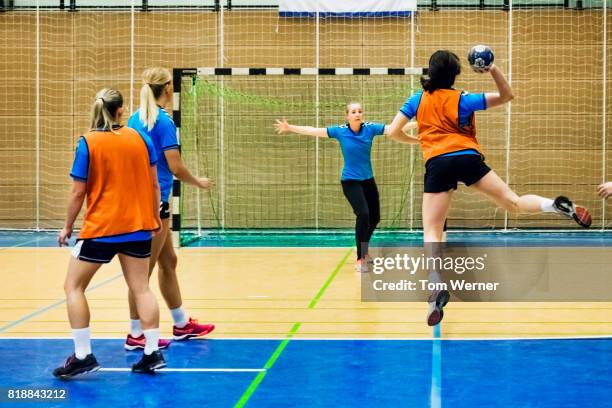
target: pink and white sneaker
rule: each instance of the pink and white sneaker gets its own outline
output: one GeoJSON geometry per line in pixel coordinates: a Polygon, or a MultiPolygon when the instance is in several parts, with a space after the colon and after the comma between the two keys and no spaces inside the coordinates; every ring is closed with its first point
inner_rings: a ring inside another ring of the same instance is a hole
{"type": "Polygon", "coordinates": [[[177,341],[186,340],[191,338],[203,336],[213,331],[216,327],[212,324],[199,324],[197,320],[190,317],[187,325],[182,328],[178,328],[175,326],[173,326],[173,339],[177,341]]]}
{"type": "Polygon", "coordinates": [[[364,259],[360,259],[356,261],[355,268],[357,272],[364,273],[368,273],[369,271],[369,269],[367,261],[364,259]]]}
{"type": "MultiPolygon", "coordinates": [[[[134,337],[130,334],[128,334],[126,340],[124,344],[124,348],[129,351],[140,349],[144,349],[146,341],[144,334],[138,337],[134,337]]],[[[172,341],[168,340],[159,338],[158,345],[159,349],[164,349],[168,347],[172,341]]]]}

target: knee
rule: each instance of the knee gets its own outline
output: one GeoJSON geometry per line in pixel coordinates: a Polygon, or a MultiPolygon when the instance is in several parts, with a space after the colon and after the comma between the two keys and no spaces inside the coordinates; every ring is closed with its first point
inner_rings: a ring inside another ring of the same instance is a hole
{"type": "Polygon", "coordinates": [[[138,297],[142,296],[144,294],[149,291],[149,287],[148,282],[140,281],[132,281],[130,285],[129,286],[129,290],[135,298],[138,297]]]}
{"type": "Polygon", "coordinates": [[[165,273],[171,273],[175,271],[177,266],[178,260],[177,256],[174,254],[170,254],[172,255],[165,256],[162,260],[161,257],[158,261],[159,272],[160,274],[165,273]]]}
{"type": "Polygon", "coordinates": [[[505,209],[511,213],[516,214],[520,213],[519,201],[519,197],[513,196],[507,196],[505,197],[504,197],[502,202],[504,209],[505,209]]]}
{"type": "Polygon", "coordinates": [[[355,215],[356,215],[358,221],[370,221],[370,213],[368,209],[363,209],[356,211],[355,215]]]}
{"type": "Polygon", "coordinates": [[[63,290],[64,288],[64,293],[68,296],[73,290],[73,285],[69,282],[66,280],[64,283],[63,290]]]}
{"type": "Polygon", "coordinates": [[[437,220],[428,222],[424,219],[423,232],[423,238],[425,243],[432,242],[444,242],[444,221],[437,220]]]}
{"type": "Polygon", "coordinates": [[[64,283],[64,291],[67,297],[75,293],[82,292],[84,292],[84,287],[83,289],[81,284],[80,286],[75,280],[70,279],[66,279],[64,283]]]}

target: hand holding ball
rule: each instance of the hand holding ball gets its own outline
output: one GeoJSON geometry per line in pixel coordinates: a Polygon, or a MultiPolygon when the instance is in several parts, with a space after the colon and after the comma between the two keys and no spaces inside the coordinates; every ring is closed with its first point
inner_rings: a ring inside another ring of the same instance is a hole
{"type": "Polygon", "coordinates": [[[492,65],[494,60],[494,56],[493,52],[490,47],[483,45],[476,45],[471,48],[468,54],[468,61],[470,65],[475,72],[480,73],[488,72],[492,65]]]}

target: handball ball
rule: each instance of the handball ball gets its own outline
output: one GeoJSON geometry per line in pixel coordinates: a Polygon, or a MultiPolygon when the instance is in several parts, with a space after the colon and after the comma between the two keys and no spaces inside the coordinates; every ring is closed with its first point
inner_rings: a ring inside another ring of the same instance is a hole
{"type": "Polygon", "coordinates": [[[493,52],[489,46],[483,45],[474,45],[470,50],[468,54],[468,61],[470,65],[475,72],[482,73],[488,71],[492,64],[494,60],[494,56],[493,52]]]}

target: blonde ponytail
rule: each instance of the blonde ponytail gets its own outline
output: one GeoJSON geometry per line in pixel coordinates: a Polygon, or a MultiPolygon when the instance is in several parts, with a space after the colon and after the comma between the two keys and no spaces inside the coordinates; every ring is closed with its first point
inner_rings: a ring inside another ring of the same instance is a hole
{"type": "Polygon", "coordinates": [[[119,108],[123,106],[123,98],[120,92],[106,88],[101,90],[97,93],[91,109],[90,120],[90,131],[102,129],[103,130],[113,131],[113,126],[117,124],[116,115],[119,108]]]}
{"type": "Polygon", "coordinates": [[[157,100],[161,97],[166,86],[171,82],[172,78],[169,71],[164,68],[149,68],[144,71],[142,76],[143,80],[143,85],[141,89],[140,98],[139,117],[141,122],[146,126],[149,131],[153,128],[156,122],[158,114],[157,100]]]}

